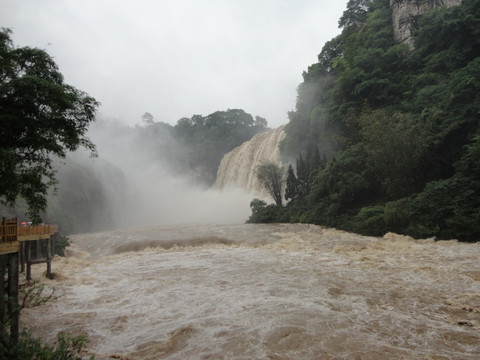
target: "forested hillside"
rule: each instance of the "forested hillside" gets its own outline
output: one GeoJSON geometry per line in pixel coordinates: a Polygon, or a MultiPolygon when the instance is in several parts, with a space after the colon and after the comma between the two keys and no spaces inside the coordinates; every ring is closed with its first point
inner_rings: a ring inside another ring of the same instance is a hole
{"type": "Polygon", "coordinates": [[[288,203],[284,208],[255,201],[250,222],[274,221],[305,222],[325,225],[369,235],[381,235],[389,230],[418,237],[457,238],[468,241],[480,241],[480,1],[466,0],[459,6],[437,9],[418,19],[414,51],[394,41],[391,10],[387,0],[350,0],[339,23],[342,33],[324,45],[316,64],[311,65],[303,75],[304,81],[299,85],[296,110],[290,113],[282,150],[284,156],[297,165],[296,171],[289,171],[286,191],[288,203]]]}

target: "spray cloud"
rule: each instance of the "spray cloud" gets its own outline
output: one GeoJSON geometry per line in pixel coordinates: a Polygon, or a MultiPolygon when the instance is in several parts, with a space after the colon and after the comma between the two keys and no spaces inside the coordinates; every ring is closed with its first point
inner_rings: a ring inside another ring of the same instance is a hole
{"type": "MultiPolygon", "coordinates": [[[[89,130],[89,137],[96,144],[99,156],[95,159],[89,158],[86,153],[75,153],[70,156],[67,163],[75,163],[77,170],[84,167],[90,176],[90,189],[83,184],[83,198],[88,197],[92,187],[98,188],[94,199],[90,199],[91,206],[81,212],[97,213],[96,219],[92,220],[87,228],[74,227],[76,232],[105,229],[113,227],[124,228],[192,223],[243,223],[248,217],[250,211],[249,204],[251,197],[247,192],[240,189],[228,190],[209,189],[196,183],[194,171],[185,168],[187,152],[171,135],[166,124],[155,123],[159,126],[142,126],[130,127],[117,122],[99,119],[89,130]],[[109,212],[108,216],[98,216],[99,201],[102,211],[109,212]]],[[[69,165],[59,169],[59,197],[64,197],[80,189],[71,189],[71,186],[79,186],[72,181],[77,177],[71,175],[73,166],[69,165]]],[[[76,212],[75,204],[70,204],[71,208],[61,210],[76,212]]]]}

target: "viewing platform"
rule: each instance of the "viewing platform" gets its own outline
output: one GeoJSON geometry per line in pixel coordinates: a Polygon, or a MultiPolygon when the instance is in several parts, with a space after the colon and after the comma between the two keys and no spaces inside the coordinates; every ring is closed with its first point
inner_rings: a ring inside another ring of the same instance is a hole
{"type": "Polygon", "coordinates": [[[26,276],[27,280],[31,280],[31,265],[37,263],[47,263],[47,277],[51,277],[51,261],[55,253],[55,240],[58,235],[58,226],[49,224],[33,225],[29,225],[25,223],[18,224],[17,218],[11,219],[3,218],[0,227],[0,256],[15,253],[19,253],[20,257],[21,271],[25,271],[25,263],[27,266],[27,272],[26,276]]]}
{"type": "Polygon", "coordinates": [[[5,219],[4,217],[0,226],[0,255],[8,254],[20,251],[20,242],[48,239],[58,233],[58,226],[46,224],[36,225],[18,224],[17,218],[11,219],[5,219]]]}
{"type": "Polygon", "coordinates": [[[37,263],[47,263],[47,271],[46,276],[52,279],[51,266],[51,262],[55,254],[55,242],[58,236],[58,225],[29,225],[26,223],[18,224],[18,218],[9,219],[3,218],[0,227],[0,274],[2,281],[0,288],[0,321],[3,323],[5,319],[10,318],[10,337],[13,342],[17,342],[19,333],[18,312],[19,274],[19,264],[22,272],[24,272],[26,263],[26,279],[31,281],[31,265],[37,263]],[[4,280],[7,274],[7,281],[4,280]]]}

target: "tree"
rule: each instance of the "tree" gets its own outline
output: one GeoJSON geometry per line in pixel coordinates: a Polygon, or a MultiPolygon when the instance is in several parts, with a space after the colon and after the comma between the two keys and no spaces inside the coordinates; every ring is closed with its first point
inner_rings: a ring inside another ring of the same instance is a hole
{"type": "Polygon", "coordinates": [[[349,0],[347,4],[347,10],[344,11],[342,16],[338,22],[339,28],[343,28],[356,27],[364,21],[365,21],[366,15],[368,11],[369,5],[371,1],[369,0],[349,0]]]}
{"type": "Polygon", "coordinates": [[[267,129],[267,120],[258,116],[254,119],[251,114],[246,113],[243,109],[229,109],[225,111],[217,111],[204,117],[201,115],[194,115],[191,119],[183,118],[178,121],[173,130],[174,137],[181,144],[188,154],[188,167],[194,170],[199,184],[210,186],[215,182],[218,168],[224,155],[243,143],[249,140],[255,135],[267,129]]]}
{"type": "Polygon", "coordinates": [[[345,37],[340,34],[335,37],[329,41],[326,42],[318,56],[318,63],[321,69],[325,72],[331,72],[333,68],[333,60],[338,57],[342,56],[343,52],[345,37]]]}
{"type": "Polygon", "coordinates": [[[257,177],[260,183],[265,189],[272,197],[278,206],[282,206],[282,197],[284,189],[284,168],[272,162],[267,162],[257,167],[257,177]]]}
{"type": "Polygon", "coordinates": [[[153,118],[154,120],[154,116],[151,113],[147,112],[145,112],[142,116],[142,121],[146,126],[153,125],[154,123],[153,118]]]}
{"type": "MultiPolygon", "coordinates": [[[[7,315],[0,324],[0,332],[2,335],[0,338],[0,359],[29,359],[72,360],[80,360],[85,359],[83,350],[88,340],[84,334],[80,333],[76,335],[65,332],[61,332],[57,334],[57,343],[53,346],[49,344],[33,338],[29,331],[25,330],[20,333],[17,341],[13,341],[7,336],[9,319],[7,315]]],[[[28,283],[20,289],[20,297],[16,311],[19,312],[25,308],[32,308],[40,306],[52,300],[55,300],[63,296],[59,288],[48,289],[34,280],[32,283],[28,283]]],[[[94,359],[92,355],[89,359],[94,359]]]]}
{"type": "Polygon", "coordinates": [[[94,121],[96,110],[99,104],[96,100],[85,93],[65,83],[63,77],[54,61],[44,50],[26,47],[15,48],[10,38],[10,30],[3,28],[0,32],[0,202],[12,207],[19,197],[24,198],[28,206],[28,214],[36,221],[40,221],[39,213],[47,207],[47,189],[56,183],[53,157],[64,158],[68,151],[73,151],[83,146],[96,156],[95,146],[86,135],[89,124],[94,121]]]}
{"type": "Polygon", "coordinates": [[[272,204],[267,205],[265,201],[257,199],[255,199],[250,203],[250,207],[252,211],[252,214],[247,221],[247,223],[272,223],[287,222],[289,221],[289,217],[285,210],[286,208],[272,204]]]}
{"type": "Polygon", "coordinates": [[[255,118],[254,125],[262,129],[266,129],[268,127],[268,123],[266,119],[262,117],[258,116],[255,116],[255,118]]]}
{"type": "Polygon", "coordinates": [[[290,200],[294,200],[299,196],[298,185],[298,181],[296,176],[295,175],[292,165],[289,165],[287,172],[286,185],[285,198],[287,201],[290,200]]]}
{"type": "Polygon", "coordinates": [[[372,112],[362,113],[359,119],[360,128],[359,132],[362,137],[362,143],[367,154],[366,164],[379,181],[384,195],[389,200],[402,197],[420,190],[424,186],[421,168],[425,160],[430,137],[429,130],[426,125],[415,123],[410,115],[397,112],[390,114],[382,110],[376,110],[372,112]]]}

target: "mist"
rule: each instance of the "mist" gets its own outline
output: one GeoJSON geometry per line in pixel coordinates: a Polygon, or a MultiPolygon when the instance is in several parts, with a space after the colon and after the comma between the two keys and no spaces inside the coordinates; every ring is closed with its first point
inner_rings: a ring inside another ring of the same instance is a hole
{"type": "Polygon", "coordinates": [[[54,221],[66,223],[66,227],[73,233],[114,229],[184,224],[223,224],[244,223],[250,214],[249,204],[253,197],[242,189],[219,190],[206,187],[197,181],[195,170],[185,168],[187,155],[185,150],[160,123],[153,127],[146,127],[139,125],[131,127],[117,121],[99,119],[89,130],[88,135],[97,148],[98,158],[93,158],[83,149],[69,155],[64,164],[60,164],[58,171],[58,190],[50,209],[54,221]],[[65,214],[71,214],[66,221],[65,214]]]}

